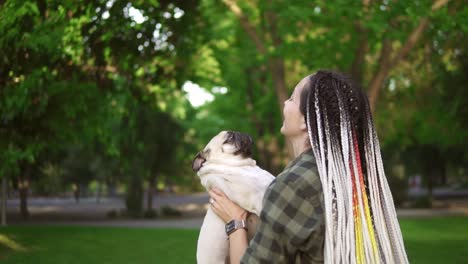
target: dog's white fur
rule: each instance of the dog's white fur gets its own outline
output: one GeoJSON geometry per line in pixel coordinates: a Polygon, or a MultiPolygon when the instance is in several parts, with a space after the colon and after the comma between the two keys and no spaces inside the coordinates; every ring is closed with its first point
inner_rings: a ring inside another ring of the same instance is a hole
{"type": "MultiPolygon", "coordinates": [[[[201,168],[197,173],[200,178],[202,185],[209,191],[213,186],[224,192],[230,199],[249,212],[259,215],[262,208],[262,202],[264,194],[267,188],[273,180],[275,176],[255,165],[256,161],[251,158],[246,158],[241,155],[233,155],[237,150],[235,146],[224,142],[226,141],[227,132],[223,131],[213,138],[203,150],[209,154],[205,158],[206,160],[201,168]]],[[[197,263],[202,264],[215,264],[224,263],[229,250],[229,243],[228,238],[225,232],[225,223],[209,207],[201,228],[198,240],[197,251],[197,263]]]]}

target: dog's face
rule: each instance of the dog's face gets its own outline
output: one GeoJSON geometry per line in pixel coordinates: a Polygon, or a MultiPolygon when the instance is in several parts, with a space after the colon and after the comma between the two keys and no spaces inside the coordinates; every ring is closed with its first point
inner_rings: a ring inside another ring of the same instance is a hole
{"type": "Polygon", "coordinates": [[[214,157],[218,159],[229,158],[239,155],[244,158],[251,157],[252,153],[252,147],[253,143],[252,139],[249,135],[242,133],[234,131],[222,131],[217,135],[213,138],[210,141],[204,149],[197,154],[192,163],[192,169],[197,172],[202,167],[204,162],[208,161],[214,157]]]}

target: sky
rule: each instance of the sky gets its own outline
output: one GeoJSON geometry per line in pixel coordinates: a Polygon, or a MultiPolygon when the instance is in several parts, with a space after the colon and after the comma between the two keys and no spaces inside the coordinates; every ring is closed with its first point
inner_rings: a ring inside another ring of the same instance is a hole
{"type": "Polygon", "coordinates": [[[186,97],[192,105],[194,107],[198,107],[208,102],[210,102],[214,100],[214,95],[198,85],[198,84],[194,83],[190,81],[187,81],[183,86],[183,90],[187,93],[186,97]]]}
{"type": "Polygon", "coordinates": [[[226,87],[213,87],[210,92],[206,89],[201,87],[197,84],[190,81],[186,81],[183,86],[183,89],[186,93],[186,97],[192,105],[194,107],[198,107],[203,105],[208,102],[210,102],[214,100],[214,94],[226,94],[228,90],[226,87]]]}

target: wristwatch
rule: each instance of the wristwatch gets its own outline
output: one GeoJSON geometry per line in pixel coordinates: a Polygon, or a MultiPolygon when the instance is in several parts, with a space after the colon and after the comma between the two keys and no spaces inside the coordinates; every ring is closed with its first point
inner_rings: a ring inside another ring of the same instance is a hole
{"type": "Polygon", "coordinates": [[[232,233],[239,229],[243,229],[247,230],[247,225],[245,220],[240,220],[242,221],[236,220],[232,220],[226,224],[225,227],[226,234],[229,236],[232,233]]]}

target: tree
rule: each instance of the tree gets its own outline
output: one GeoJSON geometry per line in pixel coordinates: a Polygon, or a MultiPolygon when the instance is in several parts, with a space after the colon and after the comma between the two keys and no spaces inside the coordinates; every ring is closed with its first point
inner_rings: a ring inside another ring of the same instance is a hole
{"type": "MultiPolygon", "coordinates": [[[[361,1],[363,2],[336,1],[332,3],[303,1],[288,2],[274,1],[243,1],[225,0],[221,3],[207,0],[202,2],[203,16],[209,25],[204,33],[207,37],[206,45],[201,46],[200,55],[208,61],[215,61],[209,65],[220,69],[220,74],[214,74],[208,87],[219,86],[226,86],[230,91],[224,96],[237,103],[231,104],[230,116],[238,115],[246,118],[239,122],[234,118],[230,117],[228,122],[243,129],[246,119],[258,143],[260,163],[273,172],[278,171],[285,159],[282,140],[279,135],[280,115],[283,103],[292,89],[300,78],[320,68],[331,68],[350,73],[367,88],[372,104],[376,104],[379,92],[390,73],[406,59],[410,59],[410,51],[420,47],[418,41],[428,27],[441,28],[451,22],[446,18],[440,19],[447,9],[447,1],[420,1],[416,3],[361,1]],[[234,109],[242,104],[241,109],[234,109]]],[[[198,77],[202,82],[207,83],[206,73],[202,72],[198,77]]],[[[456,10],[457,3],[449,7],[456,10]]],[[[225,104],[216,110],[229,107],[225,104]]],[[[217,72],[213,70],[205,72],[217,72]]]]}
{"type": "MultiPolygon", "coordinates": [[[[71,57],[63,40],[69,26],[70,13],[52,3],[50,7],[42,5],[46,3],[7,1],[3,6],[0,12],[2,19],[1,30],[5,33],[0,40],[1,54],[1,68],[0,83],[2,127],[1,132],[1,147],[7,151],[2,153],[2,167],[13,175],[18,174],[18,184],[21,200],[21,211],[24,217],[28,216],[26,200],[32,168],[36,158],[46,147],[51,148],[57,147],[62,140],[69,140],[75,136],[81,131],[81,135],[87,135],[88,123],[93,122],[93,116],[88,114],[88,109],[93,108],[92,102],[96,102],[95,98],[99,98],[97,89],[84,71],[75,65],[69,63],[71,57]]],[[[7,173],[2,173],[3,178],[7,173]]]]}
{"type": "Polygon", "coordinates": [[[153,106],[133,100],[127,105],[131,110],[124,117],[119,133],[121,139],[120,144],[120,159],[128,176],[128,187],[126,197],[127,208],[130,214],[136,216],[141,215],[143,207],[143,180],[148,179],[147,206],[147,211],[153,210],[152,205],[154,191],[158,176],[164,173],[172,172],[177,165],[175,151],[183,135],[183,131],[180,125],[169,114],[162,112],[153,106]]]}
{"type": "Polygon", "coordinates": [[[463,88],[466,81],[465,75],[466,69],[466,52],[462,43],[466,43],[466,14],[453,10],[448,10],[451,14],[451,23],[443,24],[438,21],[446,19],[445,14],[432,19],[442,24],[442,28],[431,27],[428,32],[422,39],[423,44],[413,51],[411,59],[414,63],[403,63],[396,69],[386,88],[382,90],[382,102],[380,106],[378,123],[383,141],[383,148],[401,153],[401,162],[405,164],[408,174],[419,174],[423,176],[424,182],[428,187],[429,198],[432,199],[432,189],[438,184],[448,184],[447,175],[449,167],[466,167],[466,163],[462,149],[466,148],[467,132],[463,105],[467,103],[463,88]]]}
{"type": "Polygon", "coordinates": [[[41,152],[56,148],[62,148],[62,144],[92,143],[97,139],[109,144],[109,152],[117,155],[115,146],[116,136],[105,130],[109,124],[121,124],[105,118],[120,115],[117,109],[108,105],[116,104],[115,98],[130,96],[140,103],[145,101],[162,111],[173,111],[172,107],[163,106],[177,98],[181,98],[180,87],[185,75],[185,65],[190,63],[190,55],[197,37],[192,37],[197,26],[196,1],[159,1],[127,3],[119,1],[98,1],[81,4],[67,1],[5,1],[0,12],[1,23],[0,28],[4,33],[0,39],[0,114],[2,125],[0,129],[1,137],[0,145],[5,151],[1,152],[0,177],[8,175],[18,178],[22,213],[27,216],[27,197],[31,167],[35,165],[36,159],[41,152]],[[115,115],[104,114],[112,108],[115,115]],[[195,13],[189,17],[183,13],[195,13]]]}

